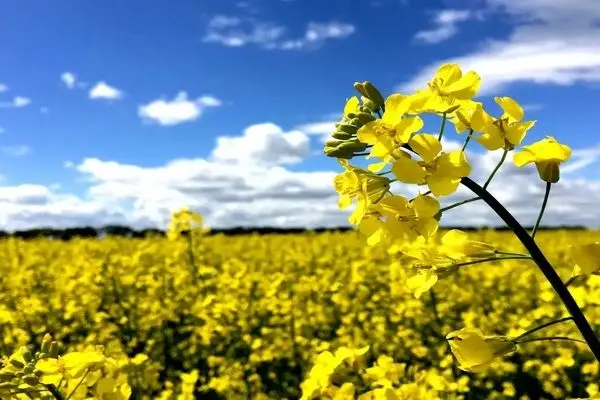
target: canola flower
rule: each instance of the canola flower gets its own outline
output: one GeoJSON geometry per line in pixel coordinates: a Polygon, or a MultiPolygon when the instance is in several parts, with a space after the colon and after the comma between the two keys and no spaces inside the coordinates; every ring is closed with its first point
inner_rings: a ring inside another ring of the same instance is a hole
{"type": "MultiPolygon", "coordinates": [[[[540,179],[547,184],[539,215],[532,231],[528,233],[522,226],[487,189],[493,178],[504,162],[509,152],[521,145],[528,131],[534,127],[536,121],[526,121],[523,107],[512,97],[495,97],[495,101],[502,110],[502,115],[496,118],[488,112],[482,103],[474,100],[481,83],[480,77],[473,70],[463,74],[459,65],[447,63],[441,66],[425,88],[412,94],[394,93],[384,100],[384,96],[369,81],[369,93],[355,86],[367,101],[372,97],[378,98],[361,108],[357,98],[353,98],[353,109],[368,113],[372,111],[374,120],[358,127],[356,136],[348,138],[372,146],[367,158],[378,157],[383,161],[368,166],[373,175],[388,165],[390,171],[377,174],[378,179],[389,173],[404,184],[427,185],[429,190],[423,195],[418,187],[413,189],[422,203],[424,195],[433,204],[438,198],[453,194],[461,184],[474,193],[477,197],[441,208],[432,216],[436,222],[428,229],[406,229],[400,231],[395,227],[399,221],[406,221],[406,199],[387,190],[385,196],[370,204],[364,204],[359,214],[353,214],[349,221],[366,234],[368,244],[394,246],[387,238],[404,239],[410,245],[399,248],[399,252],[419,260],[415,275],[405,281],[417,298],[433,288],[440,278],[448,277],[463,267],[514,258],[529,259],[536,264],[571,316],[556,322],[573,321],[584,340],[559,336],[527,339],[526,342],[549,340],[580,341],[586,344],[596,360],[600,363],[600,339],[567,287],[578,277],[597,273],[600,263],[597,242],[580,245],[570,249],[576,261],[570,280],[563,281],[534,239],[543,216],[552,185],[560,180],[560,164],[567,161],[572,153],[570,147],[549,136],[533,144],[523,146],[513,157],[515,166],[522,167],[532,163],[536,165],[540,179]],[[508,226],[526,249],[528,254],[518,254],[496,249],[485,243],[469,243],[464,234],[454,231],[444,235],[440,249],[427,244],[434,239],[439,221],[448,210],[478,200],[485,202],[508,226]],[[478,184],[469,178],[471,170],[465,151],[472,137],[486,150],[504,149],[499,162],[483,185],[478,184]],[[447,121],[454,124],[457,133],[470,130],[461,149],[444,152],[441,141],[447,121]],[[421,132],[424,114],[442,115],[439,135],[421,132]],[[403,201],[389,202],[396,197],[403,201]],[[460,248],[473,250],[461,253],[460,248]]],[[[451,332],[446,336],[461,369],[476,372],[484,371],[495,358],[516,352],[519,339],[554,323],[541,325],[515,338],[504,336],[484,336],[476,327],[468,327],[451,332]]],[[[326,155],[335,157],[327,147],[323,150],[326,155]]],[[[348,160],[361,155],[353,154],[348,160]]],[[[413,219],[420,220],[417,214],[413,219]]]]}

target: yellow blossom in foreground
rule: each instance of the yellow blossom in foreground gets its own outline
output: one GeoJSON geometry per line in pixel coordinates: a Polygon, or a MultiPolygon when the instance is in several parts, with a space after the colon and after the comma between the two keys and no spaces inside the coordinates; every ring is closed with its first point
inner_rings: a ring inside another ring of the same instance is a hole
{"type": "Polygon", "coordinates": [[[452,229],[444,234],[441,239],[441,244],[440,251],[455,259],[459,259],[465,257],[487,257],[495,254],[495,250],[494,246],[488,244],[480,241],[470,240],[468,234],[462,231],[456,229],[452,229]]]}
{"type": "Polygon", "coordinates": [[[560,144],[553,137],[549,136],[528,146],[524,146],[520,152],[514,154],[513,160],[515,165],[519,167],[532,163],[536,165],[540,179],[546,182],[555,183],[559,181],[560,177],[559,165],[569,159],[571,154],[571,149],[568,145],[560,144]]]}
{"type": "Polygon", "coordinates": [[[399,181],[406,183],[422,185],[427,183],[432,193],[436,196],[444,196],[452,194],[457,190],[461,178],[469,175],[471,171],[471,167],[466,158],[465,153],[461,150],[452,151],[447,153],[442,151],[442,146],[439,140],[434,135],[428,134],[417,134],[410,139],[409,144],[413,150],[422,158],[421,162],[408,157],[399,157],[394,163],[392,167],[392,171],[399,181]]]}
{"type": "Polygon", "coordinates": [[[451,349],[457,360],[460,368],[466,371],[477,372],[481,372],[487,369],[492,362],[497,358],[511,353],[516,351],[516,345],[507,338],[500,336],[485,336],[478,329],[472,328],[463,328],[463,329],[449,333],[446,337],[450,345],[451,349]]]}

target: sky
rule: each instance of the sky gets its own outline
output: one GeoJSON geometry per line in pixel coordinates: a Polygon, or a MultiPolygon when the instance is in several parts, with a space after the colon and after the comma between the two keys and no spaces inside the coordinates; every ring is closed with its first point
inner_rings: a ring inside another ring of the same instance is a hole
{"type": "MultiPolygon", "coordinates": [[[[222,0],[218,1],[178,0],[76,2],[64,0],[6,0],[0,3],[0,49],[0,230],[114,224],[164,228],[171,211],[186,205],[203,214],[209,227],[254,226],[307,227],[347,225],[348,212],[339,210],[332,180],[342,167],[321,152],[347,98],[355,94],[352,83],[372,80],[384,94],[409,93],[425,86],[442,63],[458,63],[464,71],[475,70],[484,80],[478,97],[491,113],[500,113],[493,96],[511,96],[524,106],[527,119],[538,120],[523,144],[551,135],[574,148],[571,160],[563,166],[560,182],[553,187],[544,222],[548,224],[600,226],[600,137],[597,119],[600,94],[600,0],[222,0]]],[[[533,166],[519,170],[507,163],[489,188],[525,225],[534,223],[545,190],[533,166]]],[[[494,225],[500,222],[484,204],[474,203],[446,212],[441,223],[452,225],[494,225]]],[[[483,182],[501,156],[473,144],[467,153],[475,179],[483,182]]],[[[448,130],[445,146],[448,150],[462,143],[463,138],[448,130]]],[[[471,196],[463,187],[453,196],[443,199],[443,205],[471,196]]],[[[415,187],[397,186],[398,194],[415,195],[415,187]]]]}

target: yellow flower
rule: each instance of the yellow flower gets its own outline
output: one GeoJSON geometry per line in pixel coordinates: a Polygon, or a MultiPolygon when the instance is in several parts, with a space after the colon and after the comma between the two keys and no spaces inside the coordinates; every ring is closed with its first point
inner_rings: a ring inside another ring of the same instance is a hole
{"type": "Polygon", "coordinates": [[[370,122],[360,128],[357,133],[357,137],[361,142],[373,145],[367,158],[377,157],[383,160],[388,160],[391,155],[400,147],[408,142],[412,134],[422,128],[424,122],[418,117],[404,117],[410,105],[410,100],[408,96],[397,94],[393,94],[386,99],[385,107],[385,111],[381,118],[370,122]]]}
{"type": "Polygon", "coordinates": [[[471,100],[459,101],[460,107],[448,117],[449,121],[454,124],[457,133],[461,133],[467,130],[471,129],[475,130],[472,126],[472,118],[476,111],[482,108],[482,103],[471,100]]]}
{"type": "Polygon", "coordinates": [[[376,175],[368,171],[351,165],[345,160],[339,160],[340,164],[345,168],[345,171],[337,175],[334,179],[334,186],[336,191],[340,196],[338,204],[341,209],[349,207],[353,200],[357,200],[357,207],[348,219],[354,225],[358,225],[363,218],[369,206],[378,201],[384,196],[389,189],[390,180],[383,176],[376,175]]]}
{"type": "Polygon", "coordinates": [[[44,372],[40,382],[47,384],[52,384],[57,385],[63,379],[71,379],[80,377],[88,370],[93,370],[99,367],[105,362],[105,358],[102,354],[95,352],[72,352],[56,359],[52,358],[42,359],[36,363],[36,369],[44,372]]]}
{"type": "Polygon", "coordinates": [[[510,354],[516,351],[516,345],[506,337],[502,336],[485,336],[478,329],[472,328],[463,328],[463,329],[451,332],[446,337],[450,345],[451,349],[459,364],[459,368],[466,371],[475,372],[481,372],[486,370],[495,358],[510,354]]]}
{"type": "Polygon", "coordinates": [[[452,229],[444,234],[441,239],[441,246],[440,251],[455,259],[459,259],[465,257],[486,257],[494,255],[495,251],[494,247],[486,243],[478,241],[469,240],[468,235],[464,232],[456,229],[452,229]]]}
{"type": "Polygon", "coordinates": [[[515,153],[513,159],[514,163],[518,168],[531,163],[535,163],[540,177],[545,182],[555,183],[559,181],[560,177],[559,165],[569,159],[571,154],[571,150],[569,146],[559,143],[553,137],[549,136],[528,146],[524,146],[521,152],[515,153]]]}
{"type": "Polygon", "coordinates": [[[428,88],[418,92],[413,96],[413,103],[412,108],[425,112],[436,112],[440,113],[447,112],[455,106],[457,101],[468,100],[475,96],[478,91],[481,84],[481,79],[477,73],[470,71],[463,75],[463,74],[458,64],[443,64],[438,70],[432,80],[428,84],[428,88]]]}
{"type": "Polygon", "coordinates": [[[438,280],[438,276],[434,268],[430,268],[432,269],[418,271],[416,275],[412,277],[407,279],[407,286],[410,290],[414,292],[415,297],[418,298],[425,292],[429,290],[436,284],[438,280]]]}
{"type": "Polygon", "coordinates": [[[434,135],[428,134],[417,134],[410,139],[409,144],[414,151],[423,159],[420,162],[409,157],[400,157],[393,162],[392,171],[398,180],[405,183],[418,184],[427,184],[434,195],[439,197],[449,195],[456,191],[462,177],[468,176],[471,171],[471,167],[466,158],[465,153],[461,150],[452,151],[447,153],[442,152],[442,147],[440,142],[434,135]]]}
{"type": "Polygon", "coordinates": [[[573,276],[584,274],[587,275],[594,274],[598,274],[600,269],[600,242],[593,242],[580,245],[575,245],[570,247],[570,255],[575,262],[576,263],[573,272],[573,276]]]}
{"type": "Polygon", "coordinates": [[[501,117],[497,119],[488,114],[482,107],[476,107],[471,117],[471,125],[474,131],[483,133],[475,139],[487,149],[492,151],[502,148],[511,149],[520,144],[528,130],[534,126],[536,121],[521,121],[524,116],[523,108],[513,99],[509,97],[495,97],[496,103],[503,109],[503,113],[501,117]]]}

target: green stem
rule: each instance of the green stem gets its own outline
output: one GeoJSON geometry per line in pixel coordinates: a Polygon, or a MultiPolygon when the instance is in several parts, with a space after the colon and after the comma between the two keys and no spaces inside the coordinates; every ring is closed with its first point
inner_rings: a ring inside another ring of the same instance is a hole
{"type": "Polygon", "coordinates": [[[532,342],[543,341],[550,341],[557,340],[572,341],[585,344],[589,344],[587,342],[582,340],[568,337],[560,336],[551,336],[553,337],[549,337],[533,338],[520,341],[516,343],[521,344],[532,342]]]}
{"type": "Polygon", "coordinates": [[[468,136],[467,136],[465,141],[462,147],[462,151],[466,151],[465,150],[472,137],[473,133],[473,129],[470,129],[468,136]]]}
{"type": "Polygon", "coordinates": [[[462,205],[465,204],[479,200],[481,199],[479,197],[475,197],[462,201],[458,202],[448,206],[441,208],[439,212],[441,213],[462,205]]]}
{"type": "Polygon", "coordinates": [[[391,170],[387,170],[389,171],[380,172],[375,175],[381,176],[386,175],[392,172],[391,170]]]}
{"type": "MultiPolygon", "coordinates": [[[[438,270],[446,272],[456,270],[461,267],[474,265],[483,263],[496,261],[515,260],[531,260],[532,258],[526,255],[513,255],[515,256],[499,257],[491,257],[465,262],[447,265],[438,267],[438,270]]],[[[420,268],[418,266],[417,269],[430,269],[432,266],[425,266],[420,268]]]]}
{"type": "Polygon", "coordinates": [[[567,280],[567,282],[565,284],[566,287],[570,286],[574,281],[580,277],[582,276],[580,275],[576,275],[578,276],[573,276],[567,280]]]}
{"type": "Polygon", "coordinates": [[[484,191],[487,187],[488,187],[492,180],[495,175],[505,160],[508,153],[508,149],[505,149],[499,162],[496,166],[487,180],[483,186],[484,191]]]}
{"type": "Polygon", "coordinates": [[[63,400],[65,399],[61,392],[53,385],[51,384],[46,384],[48,385],[44,385],[49,392],[53,395],[55,399],[59,400],[63,400]]]}
{"type": "Polygon", "coordinates": [[[528,255],[520,253],[507,252],[495,250],[495,254],[503,255],[507,255],[512,256],[512,255],[521,256],[528,256],[528,255]]]}
{"type": "Polygon", "coordinates": [[[354,156],[365,156],[371,154],[367,152],[363,152],[361,153],[354,153],[354,156]]]}
{"type": "Polygon", "coordinates": [[[441,141],[444,131],[447,118],[447,117],[446,113],[443,113],[442,119],[442,123],[440,129],[438,137],[438,141],[441,141]]]}
{"type": "Polygon", "coordinates": [[[83,382],[89,373],[90,371],[88,368],[78,383],[69,395],[67,396],[65,400],[69,400],[83,382]]]}
{"type": "Polygon", "coordinates": [[[461,179],[461,183],[471,190],[475,194],[482,198],[507,225],[514,233],[527,250],[557,294],[571,315],[577,327],[597,360],[600,361],[600,341],[594,332],[582,311],[577,304],[575,300],[554,269],[535,242],[527,232],[508,210],[489,193],[468,177],[461,179]]]}
{"type": "Polygon", "coordinates": [[[543,201],[538,218],[535,224],[531,233],[532,240],[534,238],[537,230],[539,226],[547,204],[551,187],[551,182],[547,182],[546,184],[546,188],[544,197],[543,201]]]}
{"type": "Polygon", "coordinates": [[[553,325],[568,321],[573,319],[570,315],[569,317],[565,317],[560,319],[548,322],[534,328],[530,329],[518,336],[513,339],[517,341],[523,337],[527,336],[540,330],[553,325]]]}

